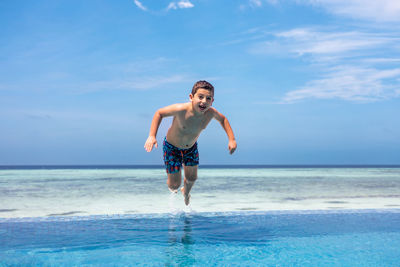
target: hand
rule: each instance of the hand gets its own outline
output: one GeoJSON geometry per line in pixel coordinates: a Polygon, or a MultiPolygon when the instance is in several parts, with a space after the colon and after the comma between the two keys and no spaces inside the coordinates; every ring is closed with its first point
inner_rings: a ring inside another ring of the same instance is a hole
{"type": "Polygon", "coordinates": [[[144,147],[147,152],[151,152],[152,151],[153,145],[154,145],[157,149],[158,145],[156,138],[153,136],[149,136],[145,143],[144,147]]]}
{"type": "Polygon", "coordinates": [[[228,146],[228,147],[230,154],[233,154],[235,151],[237,147],[237,145],[235,140],[230,140],[228,146]]]}

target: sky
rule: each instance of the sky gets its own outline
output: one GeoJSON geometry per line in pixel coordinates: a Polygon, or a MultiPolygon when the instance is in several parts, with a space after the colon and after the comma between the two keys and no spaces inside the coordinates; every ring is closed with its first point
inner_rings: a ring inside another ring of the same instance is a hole
{"type": "Polygon", "coordinates": [[[0,6],[0,165],[107,164],[162,164],[162,141],[171,123],[171,117],[163,120],[157,135],[159,147],[148,154],[143,148],[154,112],[159,108],[175,103],[187,102],[193,83],[206,79],[215,86],[214,107],[229,119],[239,146],[233,155],[228,154],[228,138],[217,121],[212,121],[199,137],[200,164],[400,164],[400,2],[396,0],[235,0],[231,1],[201,0],[120,0],[116,1],[38,0],[17,1],[3,0],[0,6]]]}

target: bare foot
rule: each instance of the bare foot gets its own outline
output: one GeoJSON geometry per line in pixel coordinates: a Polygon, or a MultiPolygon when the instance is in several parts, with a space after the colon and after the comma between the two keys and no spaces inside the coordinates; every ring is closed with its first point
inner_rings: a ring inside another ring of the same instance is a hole
{"type": "Polygon", "coordinates": [[[184,186],[183,188],[182,186],[181,191],[184,197],[184,201],[186,205],[189,205],[190,199],[191,195],[190,197],[190,194],[185,194],[184,186]]]}
{"type": "Polygon", "coordinates": [[[171,193],[175,193],[176,194],[178,190],[174,189],[172,189],[168,187],[168,189],[169,189],[171,193]]]}

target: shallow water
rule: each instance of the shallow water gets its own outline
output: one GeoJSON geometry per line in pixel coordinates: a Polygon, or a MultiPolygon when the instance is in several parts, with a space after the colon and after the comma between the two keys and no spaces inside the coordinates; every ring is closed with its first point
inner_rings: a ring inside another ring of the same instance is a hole
{"type": "Polygon", "coordinates": [[[220,212],[233,211],[296,210],[371,209],[400,208],[400,168],[258,168],[220,169],[200,167],[198,180],[193,188],[190,208],[184,207],[182,194],[171,196],[166,184],[166,174],[163,168],[145,169],[48,169],[0,170],[0,218],[51,216],[78,216],[112,214],[167,213],[173,211],[220,212]]]}

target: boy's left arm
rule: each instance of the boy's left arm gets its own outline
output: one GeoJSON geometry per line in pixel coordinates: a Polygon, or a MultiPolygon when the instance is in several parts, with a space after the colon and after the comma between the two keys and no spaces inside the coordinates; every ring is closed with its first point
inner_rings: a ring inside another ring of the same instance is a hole
{"type": "Polygon", "coordinates": [[[224,115],[219,112],[214,108],[213,107],[214,118],[218,121],[219,121],[221,125],[225,131],[229,139],[228,149],[229,149],[230,154],[234,153],[235,149],[236,151],[237,146],[233,131],[228,120],[224,115]]]}

